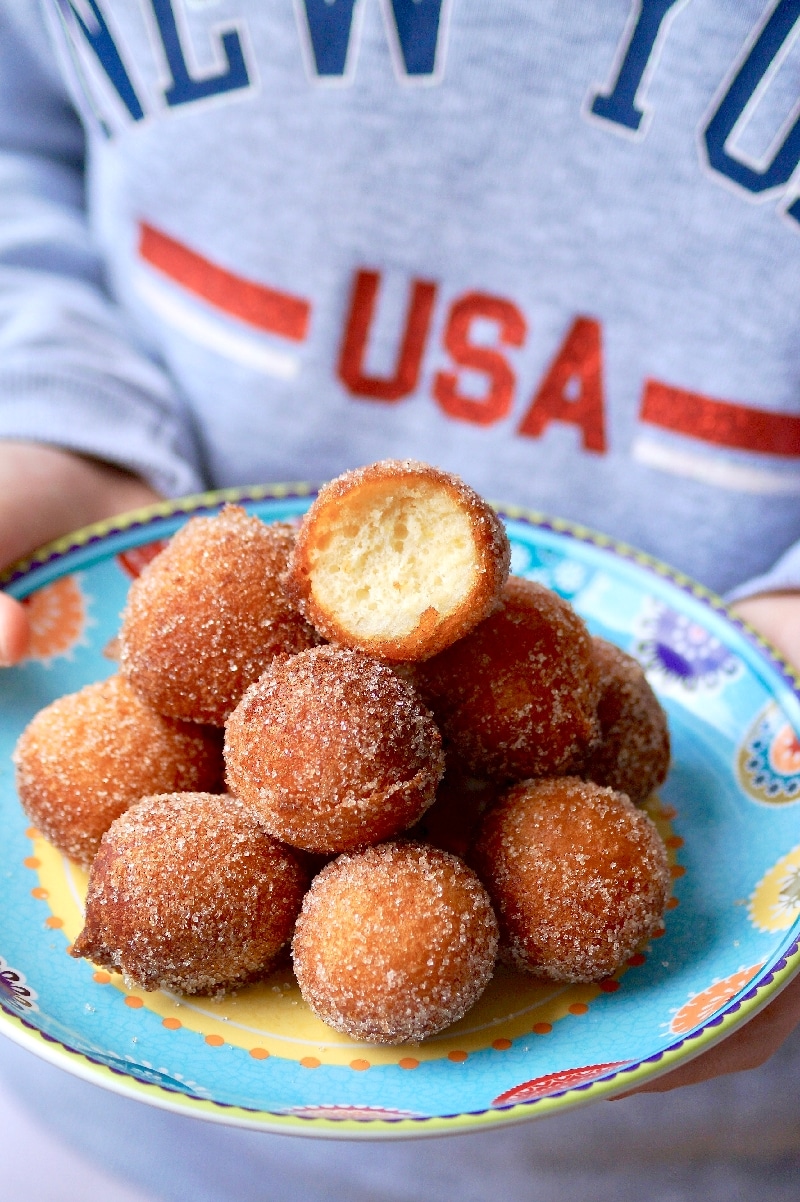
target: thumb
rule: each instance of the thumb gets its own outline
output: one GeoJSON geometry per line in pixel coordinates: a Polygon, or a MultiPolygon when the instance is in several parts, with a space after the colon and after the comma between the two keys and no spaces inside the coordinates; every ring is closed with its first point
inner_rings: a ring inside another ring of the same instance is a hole
{"type": "Polygon", "coordinates": [[[4,593],[0,591],[0,667],[16,664],[24,657],[29,645],[30,631],[26,610],[20,603],[4,593]]]}

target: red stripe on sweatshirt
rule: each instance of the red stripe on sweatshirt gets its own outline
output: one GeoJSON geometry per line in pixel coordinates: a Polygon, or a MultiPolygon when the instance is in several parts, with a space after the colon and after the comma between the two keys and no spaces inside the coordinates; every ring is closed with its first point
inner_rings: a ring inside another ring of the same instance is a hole
{"type": "Polygon", "coordinates": [[[689,436],[717,446],[780,456],[800,456],[800,415],[783,413],[751,407],[668,386],[655,380],[645,381],[640,414],[641,420],[670,431],[689,436]]]}
{"type": "Polygon", "coordinates": [[[226,270],[149,225],[141,223],[139,252],[142,259],[185,288],[225,312],[258,328],[298,342],[304,340],[307,334],[311,310],[311,304],[302,298],[251,281],[226,270]]]}

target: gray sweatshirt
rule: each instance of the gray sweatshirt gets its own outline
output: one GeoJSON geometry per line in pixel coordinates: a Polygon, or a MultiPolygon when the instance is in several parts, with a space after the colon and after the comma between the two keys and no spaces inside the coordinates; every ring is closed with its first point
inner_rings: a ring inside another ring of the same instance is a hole
{"type": "Polygon", "coordinates": [[[41,0],[5,0],[0,12],[0,436],[41,439],[126,465],[171,495],[215,485],[321,478],[386,455],[425,458],[458,472],[491,498],[578,520],[658,556],[719,591],[797,585],[800,575],[800,366],[799,325],[800,207],[792,181],[800,156],[796,111],[799,4],[686,0],[586,4],[521,0],[297,0],[41,0]]]}

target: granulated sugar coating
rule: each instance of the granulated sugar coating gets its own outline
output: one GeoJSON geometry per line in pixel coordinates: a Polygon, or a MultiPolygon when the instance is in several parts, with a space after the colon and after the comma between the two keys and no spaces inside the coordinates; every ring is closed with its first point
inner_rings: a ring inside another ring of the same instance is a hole
{"type": "Polygon", "coordinates": [[[221,787],[223,773],[222,742],[218,731],[165,718],[143,703],[123,679],[116,676],[54,701],[34,717],[19,739],[13,757],[16,769],[16,787],[25,812],[55,847],[77,861],[89,865],[104,833],[121,812],[147,794],[183,790],[211,791],[221,787]]]}
{"type": "Polygon", "coordinates": [[[295,971],[304,1000],[325,1023],[354,1038],[388,1045],[423,1040],[461,1018],[479,998],[493,973],[498,939],[497,922],[488,897],[475,874],[461,860],[440,850],[417,843],[393,842],[339,857],[316,877],[300,912],[292,947],[295,971]]]}
{"type": "Polygon", "coordinates": [[[387,662],[421,660],[437,653],[464,635],[495,608],[510,566],[510,546],[504,527],[490,505],[456,476],[415,460],[384,460],[342,475],[324,487],[301,523],[287,584],[307,618],[328,639],[340,645],[360,648],[387,662]]]}
{"type": "Polygon", "coordinates": [[[477,777],[509,781],[576,770],[599,736],[596,708],[598,697],[598,671],[588,630],[573,608],[552,591],[532,581],[510,576],[504,591],[502,606],[462,640],[438,656],[416,667],[414,679],[453,750],[477,777]]]}
{"type": "Polygon", "coordinates": [[[236,799],[226,795],[183,793],[145,798],[115,821],[104,837],[90,872],[85,925],[70,954],[122,972],[126,981],[150,991],[161,987],[184,993],[220,993],[266,974],[290,936],[309,879],[298,855],[271,838],[236,799]]]}
{"type": "Polygon", "coordinates": [[[393,836],[413,824],[432,802],[444,767],[439,730],[411,687],[387,666],[359,651],[323,646],[275,661],[260,680],[248,690],[226,724],[225,758],[228,787],[249,806],[273,835],[297,847],[316,852],[344,851],[393,836]]]}
{"type": "Polygon", "coordinates": [[[581,769],[581,776],[627,794],[635,804],[641,805],[666,778],[670,761],[670,742],[666,716],[640,665],[634,658],[606,640],[594,638],[595,658],[600,670],[600,698],[597,709],[601,730],[601,743],[594,749],[581,769]]]}
{"type": "Polygon", "coordinates": [[[295,531],[286,524],[267,525],[238,506],[227,505],[217,517],[191,519],[131,585],[120,631],[120,670],[140,694],[161,713],[221,727],[249,685],[255,682],[277,653],[294,653],[317,643],[317,637],[286,596],[281,580],[294,546],[295,531]]]}
{"type": "Polygon", "coordinates": [[[524,782],[513,787],[484,820],[472,859],[492,898],[501,924],[503,953],[516,967],[560,981],[577,982],[598,980],[614,972],[659,927],[669,892],[670,879],[666,850],[650,818],[623,795],[573,776],[524,782]]]}

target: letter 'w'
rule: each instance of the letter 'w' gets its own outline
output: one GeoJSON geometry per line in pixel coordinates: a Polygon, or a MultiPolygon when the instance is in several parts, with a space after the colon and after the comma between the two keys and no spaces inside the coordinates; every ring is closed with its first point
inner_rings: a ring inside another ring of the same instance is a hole
{"type": "MultiPolygon", "coordinates": [[[[308,59],[312,72],[321,78],[331,80],[342,79],[351,75],[354,68],[364,0],[296,0],[300,18],[301,33],[309,48],[308,59]]],[[[441,27],[448,0],[384,0],[383,8],[393,59],[399,76],[408,80],[428,80],[441,73],[441,27]]]]}

